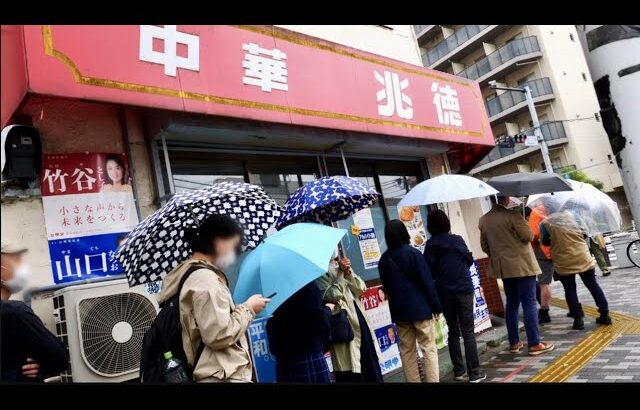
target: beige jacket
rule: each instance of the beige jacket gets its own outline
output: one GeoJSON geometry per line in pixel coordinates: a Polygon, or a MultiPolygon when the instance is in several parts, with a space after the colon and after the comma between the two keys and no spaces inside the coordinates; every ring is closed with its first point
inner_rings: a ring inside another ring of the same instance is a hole
{"type": "MultiPolygon", "coordinates": [[[[323,295],[323,302],[336,304],[333,313],[336,314],[342,310],[346,310],[349,322],[354,332],[354,338],[351,342],[335,343],[332,345],[331,352],[332,363],[335,371],[349,371],[355,373],[361,373],[361,359],[360,355],[361,337],[361,328],[355,308],[354,301],[362,313],[366,321],[365,310],[360,301],[360,296],[366,289],[366,284],[352,269],[350,277],[338,276],[338,270],[335,266],[330,266],[329,271],[324,275],[315,281],[323,295]]],[[[370,324],[367,320],[367,324],[378,355],[380,355],[379,348],[376,342],[376,337],[370,324]]]]}
{"type": "Polygon", "coordinates": [[[533,239],[533,234],[526,221],[519,212],[507,209],[501,205],[494,204],[491,210],[480,218],[479,223],[482,250],[489,256],[489,274],[496,278],[513,278],[540,275],[541,271],[530,243],[533,239]]]}
{"type": "MultiPolygon", "coordinates": [[[[554,264],[555,272],[561,275],[570,275],[585,272],[595,267],[595,262],[590,252],[584,236],[577,227],[572,230],[571,222],[557,224],[552,220],[547,219],[542,223],[549,234],[551,245],[551,252],[554,264]]],[[[565,211],[555,216],[556,219],[562,218],[571,221],[572,217],[569,212],[565,211]]]]}
{"type": "Polygon", "coordinates": [[[247,338],[247,330],[255,315],[251,309],[243,304],[235,305],[228,287],[226,278],[222,272],[208,262],[195,260],[189,260],[175,267],[164,279],[162,292],[159,299],[161,303],[173,296],[177,291],[181,278],[191,265],[196,263],[208,265],[210,269],[204,268],[194,271],[184,283],[180,296],[180,320],[182,328],[183,347],[190,365],[192,366],[199,346],[202,340],[206,345],[193,373],[194,381],[199,382],[250,382],[252,378],[252,365],[247,338]]]}

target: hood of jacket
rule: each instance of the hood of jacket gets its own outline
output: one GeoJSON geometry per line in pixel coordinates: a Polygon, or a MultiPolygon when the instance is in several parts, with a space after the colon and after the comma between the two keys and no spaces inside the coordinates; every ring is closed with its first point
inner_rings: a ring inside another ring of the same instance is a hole
{"type": "Polygon", "coordinates": [[[172,297],[177,293],[180,282],[183,276],[189,269],[189,268],[195,264],[204,265],[220,275],[220,270],[208,261],[196,259],[190,259],[181,263],[169,272],[163,279],[162,290],[157,300],[160,305],[172,297]]]}
{"type": "Polygon", "coordinates": [[[455,248],[456,246],[451,235],[447,234],[436,234],[438,235],[431,236],[427,242],[425,247],[426,251],[433,253],[441,253],[445,252],[455,248]]]}

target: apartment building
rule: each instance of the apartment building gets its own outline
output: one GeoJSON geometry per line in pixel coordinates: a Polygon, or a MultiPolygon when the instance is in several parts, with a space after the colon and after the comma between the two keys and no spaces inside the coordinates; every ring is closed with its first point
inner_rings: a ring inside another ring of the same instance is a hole
{"type": "MultiPolygon", "coordinates": [[[[531,134],[532,122],[523,92],[494,90],[491,83],[501,87],[523,87],[527,85],[531,88],[543,135],[549,146],[552,165],[556,171],[563,167],[583,170],[592,178],[603,182],[605,191],[618,203],[623,214],[623,223],[629,223],[628,206],[617,166],[611,161],[612,153],[606,134],[598,116],[599,106],[587,65],[575,26],[566,25],[415,25],[414,29],[424,66],[474,80],[479,82],[494,137],[510,136],[523,132],[531,134]]],[[[535,172],[545,170],[539,148],[517,144],[514,148],[494,148],[470,173],[482,178],[521,171],[535,172]]]]}

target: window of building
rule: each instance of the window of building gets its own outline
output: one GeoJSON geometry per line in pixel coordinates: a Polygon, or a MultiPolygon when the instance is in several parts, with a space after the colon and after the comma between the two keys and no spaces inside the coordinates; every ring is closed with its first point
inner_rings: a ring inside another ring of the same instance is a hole
{"type": "MultiPolygon", "coordinates": [[[[154,155],[159,174],[158,189],[163,202],[171,197],[171,185],[175,192],[202,188],[216,182],[231,181],[242,181],[259,185],[282,206],[290,194],[299,188],[323,175],[346,175],[341,158],[310,155],[293,155],[265,153],[248,154],[229,152],[199,147],[193,148],[187,145],[172,145],[168,146],[169,168],[165,161],[162,147],[158,146],[158,150],[154,155]]],[[[373,187],[382,194],[382,198],[373,206],[369,208],[381,253],[385,251],[384,228],[389,220],[399,218],[397,204],[404,195],[420,181],[426,177],[419,161],[391,161],[347,158],[349,175],[373,187]]],[[[365,269],[358,239],[352,232],[353,218],[338,222],[338,226],[348,231],[342,241],[345,251],[359,275],[368,281],[377,281],[379,277],[378,268],[365,269]]],[[[237,266],[227,272],[230,284],[233,288],[237,279],[237,266]]],[[[427,207],[421,207],[420,214],[426,227],[427,207]]]]}
{"type": "Polygon", "coordinates": [[[588,79],[586,73],[582,72],[581,74],[584,81],[588,81],[588,79]]]}
{"type": "Polygon", "coordinates": [[[569,33],[569,37],[572,42],[575,42],[574,35],[571,33],[569,33]]]}

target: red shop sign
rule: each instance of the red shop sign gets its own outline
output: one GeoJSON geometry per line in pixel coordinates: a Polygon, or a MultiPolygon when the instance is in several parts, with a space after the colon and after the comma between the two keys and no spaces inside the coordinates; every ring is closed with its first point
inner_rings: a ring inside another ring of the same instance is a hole
{"type": "Polygon", "coordinates": [[[37,93],[87,99],[274,122],[492,146],[494,142],[478,85],[472,81],[425,68],[418,67],[271,26],[130,26],[24,26],[24,33],[30,90],[37,93]]]}

